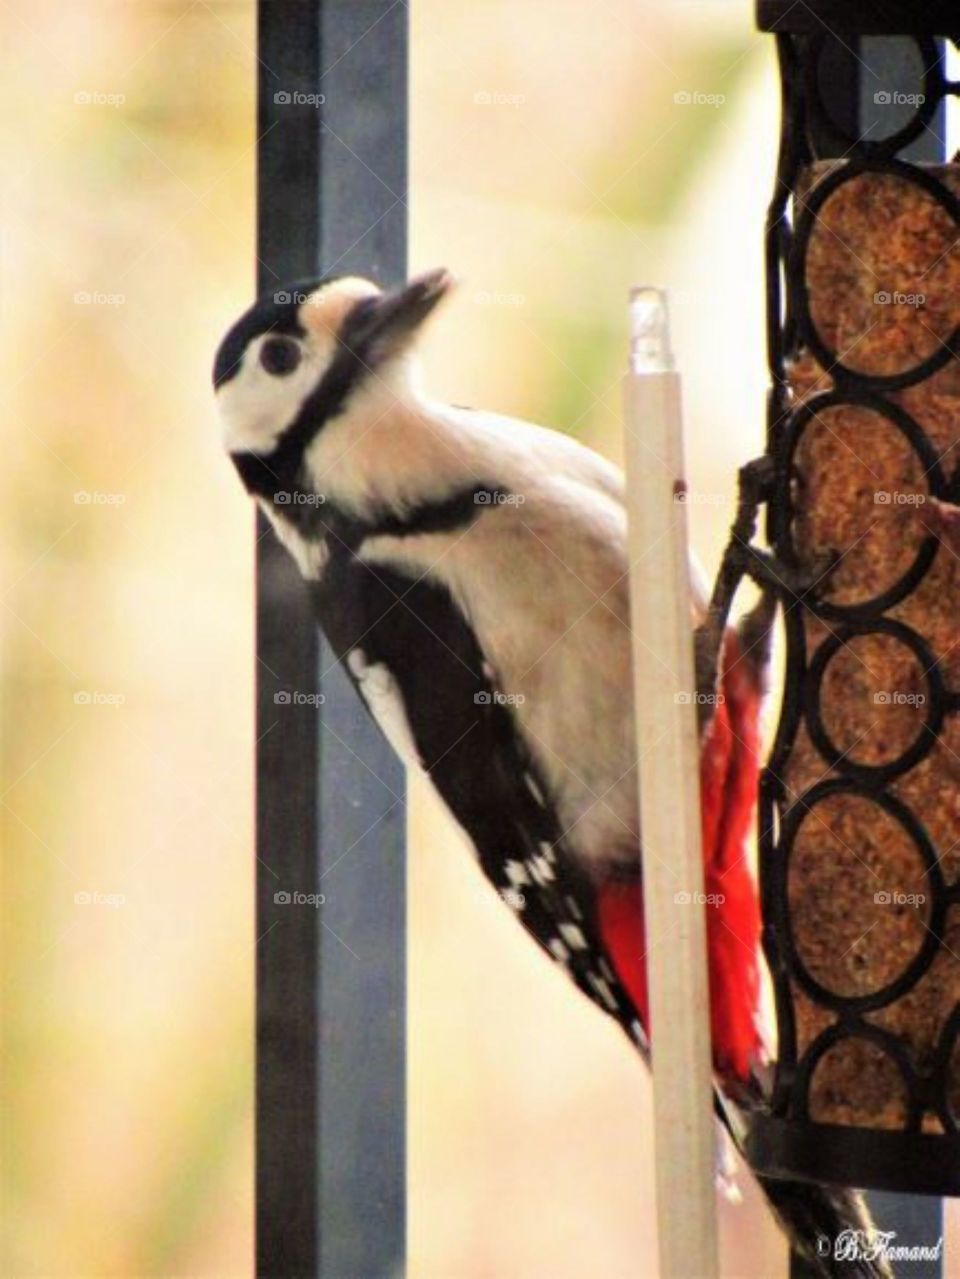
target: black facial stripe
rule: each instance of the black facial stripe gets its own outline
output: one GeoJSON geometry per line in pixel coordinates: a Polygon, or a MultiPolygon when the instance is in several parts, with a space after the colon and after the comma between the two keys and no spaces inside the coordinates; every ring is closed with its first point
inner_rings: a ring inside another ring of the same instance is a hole
{"type": "Polygon", "coordinates": [[[326,423],[341,413],[351,393],[366,377],[370,371],[365,360],[365,345],[362,340],[362,334],[371,308],[378,299],[371,297],[362,300],[353,307],[341,327],[336,351],[330,364],[315,388],[305,399],[296,418],[282,433],[272,456],[283,455],[300,459],[305,449],[326,423]]]}
{"type": "Polygon", "coordinates": [[[279,491],[295,490],[305,449],[326,423],[341,413],[351,393],[369,372],[364,359],[363,332],[378,298],[371,296],[360,301],[351,310],[341,328],[337,350],[330,365],[315,388],[304,401],[294,421],[282,432],[273,450],[266,455],[234,454],[234,462],[246,487],[251,493],[271,498],[279,491]]]}

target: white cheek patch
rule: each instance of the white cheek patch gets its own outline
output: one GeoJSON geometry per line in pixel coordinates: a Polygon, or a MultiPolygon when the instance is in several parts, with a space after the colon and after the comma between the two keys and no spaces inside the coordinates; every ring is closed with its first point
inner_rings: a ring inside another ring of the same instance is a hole
{"type": "Polygon", "coordinates": [[[217,391],[217,402],[226,449],[232,453],[247,452],[269,454],[281,434],[296,418],[304,402],[322,377],[332,357],[335,340],[330,336],[326,343],[316,337],[300,341],[302,357],[296,369],[286,375],[271,375],[260,364],[260,349],[272,335],[268,333],[252,341],[245,352],[240,369],[217,391]]]}

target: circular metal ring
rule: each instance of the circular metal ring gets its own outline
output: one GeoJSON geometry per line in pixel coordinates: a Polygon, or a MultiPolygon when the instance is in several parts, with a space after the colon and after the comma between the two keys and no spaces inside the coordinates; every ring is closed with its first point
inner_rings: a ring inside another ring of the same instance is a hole
{"type": "Polygon", "coordinates": [[[931,1104],[936,1110],[946,1132],[956,1135],[960,1124],[960,1113],[955,1113],[951,1100],[948,1087],[952,1054],[960,1038],[960,1006],[956,1006],[948,1019],[941,1032],[934,1058],[934,1063],[929,1082],[932,1096],[931,1104]]]}
{"type": "Polygon", "coordinates": [[[876,140],[852,133],[836,120],[825,101],[821,88],[821,62],[825,51],[836,46],[836,38],[825,32],[812,38],[804,67],[805,92],[814,131],[828,135],[841,144],[844,152],[855,149],[857,155],[867,158],[884,158],[893,156],[919,137],[933,120],[947,87],[940,48],[932,37],[910,37],[916,46],[921,63],[921,72],[917,82],[923,85],[922,101],[917,103],[915,111],[906,124],[888,137],[876,140]]]}
{"type": "Polygon", "coordinates": [[[941,938],[947,911],[946,888],[936,852],[925,830],[909,808],[889,792],[873,789],[849,778],[830,778],[815,785],[791,806],[783,816],[776,863],[775,883],[771,885],[771,903],[790,975],[819,1005],[846,1015],[858,1015],[884,1007],[908,993],[927,970],[941,947],[941,938]],[[924,867],[924,874],[930,889],[931,909],[924,936],[914,957],[900,974],[884,986],[866,994],[850,996],[839,994],[820,983],[808,969],[796,944],[789,905],[789,870],[797,834],[803,822],[817,805],[836,794],[851,795],[877,805],[897,822],[914,843],[924,867]]]}
{"type": "MultiPolygon", "coordinates": [[[[777,473],[780,478],[779,492],[773,506],[772,543],[782,551],[786,560],[794,565],[798,562],[792,528],[795,511],[790,491],[790,478],[794,472],[794,458],[803,434],[811,422],[830,409],[849,406],[863,408],[881,417],[898,429],[912,447],[928,477],[931,496],[949,500],[949,486],[943,474],[938,456],[930,440],[909,413],[893,402],[865,392],[853,395],[837,390],[817,395],[799,406],[786,424],[777,443],[777,473]]],[[[912,564],[900,578],[877,596],[869,600],[845,605],[817,598],[806,600],[807,605],[816,615],[827,619],[846,622],[870,621],[890,609],[914,591],[931,566],[938,548],[938,539],[932,535],[924,539],[912,564]]]]}
{"type": "Polygon", "coordinates": [[[852,1039],[860,1039],[875,1045],[896,1067],[902,1079],[907,1106],[907,1118],[902,1131],[916,1130],[919,1125],[921,1108],[918,1102],[918,1078],[907,1053],[895,1036],[881,1028],[864,1022],[850,1024],[834,1023],[821,1032],[805,1051],[798,1067],[791,1100],[796,1116],[809,1123],[809,1091],[815,1070],[827,1053],[839,1044],[852,1039]]]}
{"type": "Polygon", "coordinates": [[[819,646],[809,667],[803,687],[804,714],[811,739],[826,762],[844,775],[868,785],[883,785],[913,768],[933,749],[943,724],[946,706],[946,687],[936,659],[920,635],[902,622],[889,618],[881,618],[874,621],[847,625],[827,636],[819,646]],[[851,639],[872,634],[887,635],[911,651],[921,668],[927,689],[929,709],[915,739],[899,757],[880,765],[866,765],[850,759],[848,752],[841,751],[832,740],[823,721],[821,704],[822,682],[829,662],[851,639]]]}
{"type": "Polygon", "coordinates": [[[872,391],[896,391],[924,380],[942,368],[960,352],[960,323],[956,327],[949,339],[928,357],[912,368],[890,375],[868,374],[849,368],[823,341],[811,316],[809,293],[806,284],[806,261],[811,235],[821,208],[840,187],[866,173],[892,176],[920,187],[942,207],[960,230],[960,201],[931,173],[894,159],[873,162],[857,161],[842,165],[822,179],[806,197],[797,224],[788,270],[791,285],[793,309],[797,319],[801,341],[812,353],[825,372],[839,387],[872,391]]]}

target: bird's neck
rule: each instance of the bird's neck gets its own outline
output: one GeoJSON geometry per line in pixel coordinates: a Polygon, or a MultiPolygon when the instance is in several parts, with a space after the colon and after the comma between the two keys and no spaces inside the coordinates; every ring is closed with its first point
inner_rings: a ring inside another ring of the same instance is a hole
{"type": "Polygon", "coordinates": [[[388,383],[376,382],[356,396],[343,414],[329,422],[305,452],[301,480],[310,489],[323,496],[325,506],[363,523],[375,525],[392,520],[402,520],[418,509],[441,502],[466,488],[474,477],[461,435],[440,409],[404,387],[401,394],[388,383]]]}

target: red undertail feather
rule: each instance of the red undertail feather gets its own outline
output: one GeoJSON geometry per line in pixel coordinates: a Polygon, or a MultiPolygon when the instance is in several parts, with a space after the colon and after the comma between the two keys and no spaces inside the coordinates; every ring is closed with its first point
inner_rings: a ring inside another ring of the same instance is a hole
{"type": "MultiPolygon", "coordinates": [[[[756,663],[741,655],[740,638],[728,631],[724,648],[719,700],[701,748],[701,797],[711,1002],[711,1026],[715,1068],[719,1074],[746,1080],[762,1052],[756,1016],[760,993],[759,958],[760,917],[757,891],[748,855],[759,773],[762,679],[756,663]]],[[[612,962],[649,1035],[651,1029],[647,994],[642,887],[638,877],[613,879],[599,889],[597,903],[599,927],[612,962]]]]}

